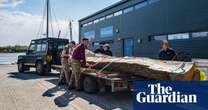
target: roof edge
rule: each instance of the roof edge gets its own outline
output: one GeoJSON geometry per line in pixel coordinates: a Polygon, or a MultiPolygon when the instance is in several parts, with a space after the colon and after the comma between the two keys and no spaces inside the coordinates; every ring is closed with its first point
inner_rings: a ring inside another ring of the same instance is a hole
{"type": "Polygon", "coordinates": [[[122,1],[118,1],[118,2],[111,5],[105,8],[94,13],[89,15],[90,16],[87,16],[77,21],[79,21],[80,22],[92,17],[101,13],[108,10],[120,5],[129,1],[130,0],[120,0],[122,1]]]}

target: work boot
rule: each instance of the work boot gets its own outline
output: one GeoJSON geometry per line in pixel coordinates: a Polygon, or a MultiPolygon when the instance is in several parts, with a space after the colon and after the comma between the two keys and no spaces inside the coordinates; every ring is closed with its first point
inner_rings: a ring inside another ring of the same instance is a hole
{"type": "Polygon", "coordinates": [[[68,86],[68,90],[72,90],[76,88],[72,86],[68,86]]]}
{"type": "Polygon", "coordinates": [[[74,89],[77,91],[81,91],[81,89],[74,89]]]}
{"type": "Polygon", "coordinates": [[[75,90],[77,91],[81,91],[83,90],[79,87],[76,87],[75,90]]]}
{"type": "Polygon", "coordinates": [[[65,84],[61,82],[60,82],[59,81],[58,86],[61,86],[65,84]]]}

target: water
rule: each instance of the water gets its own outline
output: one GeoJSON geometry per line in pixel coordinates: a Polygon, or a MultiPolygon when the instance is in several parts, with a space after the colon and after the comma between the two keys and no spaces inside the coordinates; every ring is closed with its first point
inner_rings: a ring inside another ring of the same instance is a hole
{"type": "Polygon", "coordinates": [[[12,64],[17,62],[17,59],[19,55],[23,55],[26,53],[0,53],[0,65],[5,64],[12,64]]]}

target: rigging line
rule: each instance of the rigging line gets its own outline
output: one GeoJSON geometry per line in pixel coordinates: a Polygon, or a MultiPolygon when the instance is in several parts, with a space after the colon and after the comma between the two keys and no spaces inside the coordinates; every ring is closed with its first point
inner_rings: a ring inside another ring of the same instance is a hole
{"type": "Polygon", "coordinates": [[[75,28],[73,28],[74,27],[76,26],[73,26],[73,23],[72,25],[73,30],[74,34],[79,36],[79,34],[75,28]]]}
{"type": "MultiPolygon", "coordinates": [[[[66,39],[68,35],[68,34],[70,30],[70,24],[69,24],[68,24],[65,36],[66,39]]],[[[71,20],[69,20],[69,23],[70,23],[71,20]]]]}
{"type": "Polygon", "coordinates": [[[51,7],[52,13],[53,15],[58,28],[58,30],[60,30],[60,26],[59,21],[58,21],[56,16],[55,13],[54,9],[55,8],[51,7]]]}
{"type": "Polygon", "coordinates": [[[51,11],[51,3],[49,6],[49,15],[51,20],[50,25],[51,25],[52,37],[54,37],[53,22],[51,11]]]}
{"type": "Polygon", "coordinates": [[[45,16],[44,16],[41,22],[41,24],[39,29],[40,29],[39,35],[41,38],[41,35],[43,32],[42,33],[43,29],[43,28],[45,20],[45,16]]]}
{"type": "Polygon", "coordinates": [[[50,14],[51,19],[50,26],[51,24],[51,28],[52,34],[51,32],[52,36],[53,38],[54,36],[54,32],[53,25],[52,20],[53,22],[52,17],[50,14]]]}
{"type": "Polygon", "coordinates": [[[43,9],[43,14],[40,25],[39,26],[38,32],[37,33],[36,38],[39,38],[40,33],[42,33],[42,30],[44,22],[46,11],[46,3],[45,1],[45,5],[43,9]]]}
{"type": "Polygon", "coordinates": [[[78,33],[74,28],[73,30],[74,34],[78,35],[78,33]]]}
{"type": "Polygon", "coordinates": [[[67,38],[68,34],[68,30],[67,29],[65,36],[64,34],[64,38],[67,38]]]}
{"type": "MultiPolygon", "coordinates": [[[[53,26],[52,21],[52,17],[51,20],[50,24],[51,30],[51,37],[55,36],[54,35],[53,26]]],[[[51,18],[51,15],[50,16],[51,18]]]]}
{"type": "MultiPolygon", "coordinates": [[[[42,21],[41,21],[40,34],[39,32],[40,37],[40,39],[43,33],[43,29],[46,17],[47,4],[47,0],[45,3],[45,8],[43,12],[42,21]]],[[[45,33],[45,32],[44,31],[44,33],[45,33]]]]}
{"type": "MultiPolygon", "coordinates": [[[[40,39],[43,33],[43,30],[46,17],[46,14],[47,10],[46,12],[47,8],[47,1],[45,1],[45,9],[43,13],[43,14],[42,18],[43,16],[41,25],[40,30],[40,39]]],[[[45,33],[45,32],[44,31],[44,33],[45,33]]]]}
{"type": "Polygon", "coordinates": [[[69,33],[68,26],[66,32],[66,33],[64,37],[66,38],[68,35],[68,31],[69,33]]]}
{"type": "Polygon", "coordinates": [[[73,38],[72,36],[72,40],[77,34],[74,28],[72,31],[73,38]]]}

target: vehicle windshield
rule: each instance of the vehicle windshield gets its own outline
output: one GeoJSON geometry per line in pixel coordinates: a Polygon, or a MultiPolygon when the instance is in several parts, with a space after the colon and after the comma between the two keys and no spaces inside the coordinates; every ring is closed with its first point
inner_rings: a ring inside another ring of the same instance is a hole
{"type": "Polygon", "coordinates": [[[28,49],[28,53],[32,53],[35,52],[35,44],[31,43],[28,49]]]}
{"type": "Polygon", "coordinates": [[[39,43],[41,44],[37,44],[36,52],[46,52],[47,50],[47,43],[39,43]]]}

